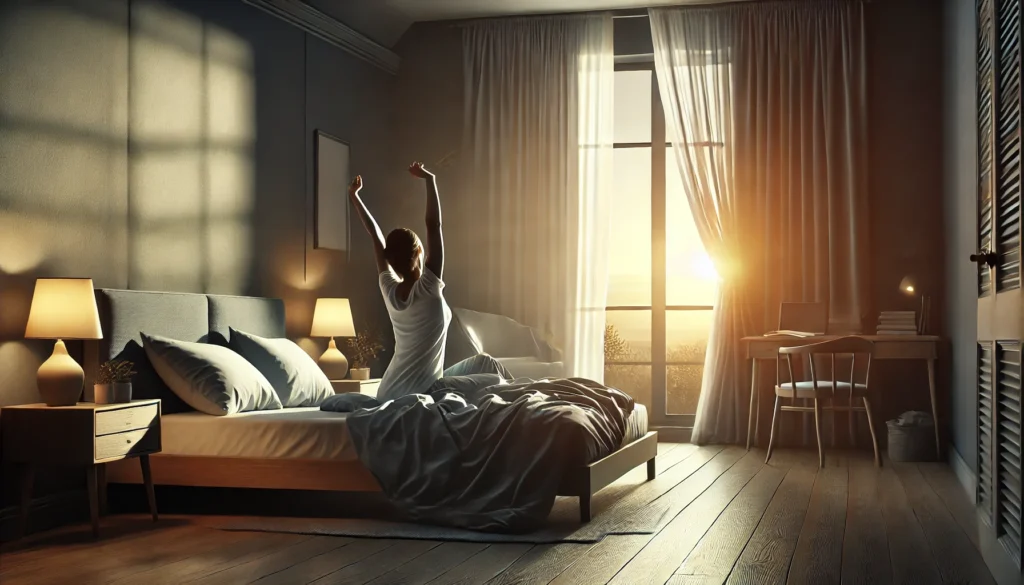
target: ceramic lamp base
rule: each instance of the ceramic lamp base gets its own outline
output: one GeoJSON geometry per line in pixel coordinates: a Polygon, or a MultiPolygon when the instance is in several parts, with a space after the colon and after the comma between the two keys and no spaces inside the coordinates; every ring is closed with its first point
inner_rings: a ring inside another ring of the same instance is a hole
{"type": "Polygon", "coordinates": [[[334,338],[332,336],[327,349],[319,359],[318,364],[328,379],[335,380],[344,379],[348,372],[348,360],[337,348],[334,338]]]}
{"type": "Polygon", "coordinates": [[[44,402],[49,406],[71,406],[76,404],[81,397],[84,381],[84,371],[81,367],[68,353],[65,345],[62,340],[57,340],[52,355],[39,368],[37,374],[37,387],[44,402]]]}

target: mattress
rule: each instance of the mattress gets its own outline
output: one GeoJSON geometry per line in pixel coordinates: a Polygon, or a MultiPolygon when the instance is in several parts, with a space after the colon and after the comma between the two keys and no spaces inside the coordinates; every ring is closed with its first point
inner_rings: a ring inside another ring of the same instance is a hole
{"type": "MultiPolygon", "coordinates": [[[[166,455],[209,457],[274,459],[303,459],[345,461],[356,461],[358,457],[345,426],[346,413],[324,412],[315,407],[239,413],[225,416],[214,416],[199,412],[191,412],[163,415],[162,420],[162,453],[166,455]]],[[[628,420],[623,446],[643,436],[648,430],[648,413],[643,405],[637,403],[628,420]]]]}
{"type": "Polygon", "coordinates": [[[623,446],[632,442],[644,436],[648,431],[648,413],[644,405],[635,402],[633,411],[627,419],[626,430],[622,444],[623,446]]]}
{"type": "Polygon", "coordinates": [[[346,413],[326,412],[314,407],[240,413],[224,416],[214,416],[199,412],[187,412],[162,416],[162,453],[166,455],[238,458],[283,459],[305,459],[343,461],[359,460],[345,425],[346,413]]]}

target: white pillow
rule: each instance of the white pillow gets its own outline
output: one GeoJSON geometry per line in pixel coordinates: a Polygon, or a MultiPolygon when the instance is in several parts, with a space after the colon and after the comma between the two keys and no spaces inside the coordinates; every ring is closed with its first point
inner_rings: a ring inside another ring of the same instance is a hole
{"type": "Polygon", "coordinates": [[[148,358],[156,371],[171,390],[185,402],[197,410],[209,414],[219,416],[250,411],[282,409],[282,404],[269,381],[251,364],[232,350],[212,344],[184,342],[154,335],[142,334],[143,345],[148,358]]]}
{"type": "Polygon", "coordinates": [[[329,379],[314,360],[300,347],[291,340],[284,338],[266,338],[243,332],[230,327],[230,336],[229,347],[239,354],[260,371],[271,384],[281,401],[284,407],[297,407],[320,406],[323,401],[335,394],[329,379]]]}

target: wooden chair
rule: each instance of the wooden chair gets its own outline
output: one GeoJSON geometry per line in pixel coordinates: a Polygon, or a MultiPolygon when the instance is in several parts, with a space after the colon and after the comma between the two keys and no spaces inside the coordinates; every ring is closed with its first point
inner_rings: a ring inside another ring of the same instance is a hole
{"type": "Polygon", "coordinates": [[[873,342],[861,337],[852,336],[829,341],[800,346],[781,348],[778,353],[786,356],[790,379],[787,383],[781,383],[775,386],[775,405],[766,462],[770,459],[776,435],[780,411],[813,412],[820,467],[824,467],[824,454],[821,433],[821,400],[829,399],[829,406],[826,410],[837,411],[862,412],[866,414],[873,445],[876,466],[881,466],[878,444],[868,397],[870,373],[874,349],[873,342]],[[809,356],[811,381],[797,381],[793,372],[793,356],[809,356]],[[837,355],[852,355],[849,381],[838,381],[835,361],[837,355]],[[814,358],[824,355],[831,356],[831,380],[819,380],[814,358]],[[859,356],[867,359],[863,384],[856,381],[856,365],[859,356]],[[850,398],[849,406],[835,406],[835,398],[846,395],[850,398]],[[813,403],[813,407],[795,405],[797,399],[810,399],[813,403]],[[853,406],[854,397],[860,398],[864,406],[853,406]],[[782,406],[782,398],[791,398],[791,405],[782,406]]]}
{"type": "MultiPolygon", "coordinates": [[[[828,322],[828,305],[823,302],[781,302],[778,326],[778,330],[800,331],[811,333],[826,333],[828,322]]],[[[752,411],[749,416],[753,418],[754,436],[759,437],[760,407],[760,390],[751,393],[751,407],[752,411]]],[[[781,376],[782,368],[780,355],[776,362],[776,386],[782,383],[781,376]]],[[[747,446],[749,449],[750,441],[748,436],[747,446]]],[[[801,363],[801,368],[805,367],[801,363]]]]}

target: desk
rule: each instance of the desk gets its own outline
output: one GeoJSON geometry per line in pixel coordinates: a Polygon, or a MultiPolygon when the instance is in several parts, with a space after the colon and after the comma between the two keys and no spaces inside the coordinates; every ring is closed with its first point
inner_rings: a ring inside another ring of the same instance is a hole
{"type": "MultiPolygon", "coordinates": [[[[934,424],[937,460],[941,461],[941,448],[938,417],[935,378],[935,366],[940,338],[936,336],[924,335],[909,335],[905,336],[887,335],[865,335],[864,338],[875,342],[873,359],[893,359],[924,360],[927,366],[930,400],[934,424]]],[[[747,438],[747,449],[750,448],[752,435],[756,438],[756,422],[759,411],[758,374],[758,364],[760,360],[776,360],[779,348],[804,345],[836,339],[843,336],[835,335],[822,335],[802,338],[790,336],[757,336],[745,337],[741,340],[746,347],[746,355],[752,362],[752,376],[747,438]]]]}

